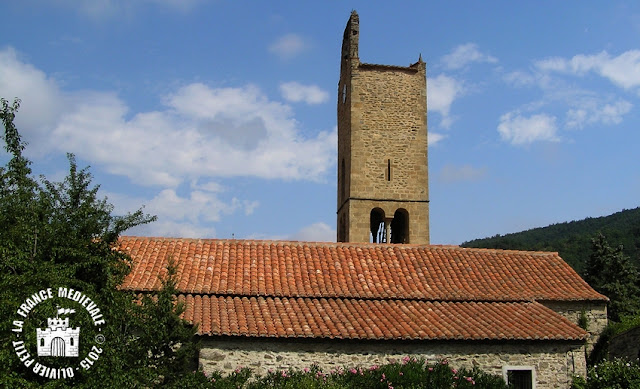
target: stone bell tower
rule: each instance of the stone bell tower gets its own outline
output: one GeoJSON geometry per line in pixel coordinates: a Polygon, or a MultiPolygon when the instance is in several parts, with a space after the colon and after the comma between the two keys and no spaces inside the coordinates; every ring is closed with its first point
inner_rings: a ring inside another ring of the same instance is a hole
{"type": "Polygon", "coordinates": [[[338,125],[338,182],[337,205],[337,241],[342,242],[361,242],[429,244],[429,214],[427,137],[426,66],[421,57],[416,63],[406,67],[362,63],[359,58],[358,48],[359,38],[359,15],[353,11],[345,28],[342,47],[337,109],[338,125]]]}

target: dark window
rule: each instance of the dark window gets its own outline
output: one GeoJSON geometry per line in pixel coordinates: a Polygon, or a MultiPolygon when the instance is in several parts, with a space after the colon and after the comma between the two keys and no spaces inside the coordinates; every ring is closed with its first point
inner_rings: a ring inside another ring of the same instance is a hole
{"type": "Polygon", "coordinates": [[[391,243],[398,244],[409,243],[409,215],[406,210],[401,208],[395,211],[393,219],[391,223],[391,243]]]}
{"type": "Polygon", "coordinates": [[[391,181],[391,161],[389,158],[387,161],[387,168],[386,175],[387,181],[391,181]]]}
{"type": "Polygon", "coordinates": [[[372,243],[386,243],[385,219],[385,215],[383,210],[379,208],[373,208],[370,214],[370,239],[372,243]]]}
{"type": "Polygon", "coordinates": [[[532,370],[526,370],[508,370],[507,374],[507,378],[508,382],[510,388],[519,389],[533,389],[532,374],[532,370]]]}

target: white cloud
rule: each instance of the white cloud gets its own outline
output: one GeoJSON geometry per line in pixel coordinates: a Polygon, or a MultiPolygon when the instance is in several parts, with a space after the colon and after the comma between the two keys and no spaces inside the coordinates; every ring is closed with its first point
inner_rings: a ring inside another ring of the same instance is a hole
{"type": "Polygon", "coordinates": [[[68,150],[105,167],[111,173],[127,176],[137,183],[175,187],[183,181],[199,177],[217,177],[250,176],[265,178],[304,179],[318,180],[323,178],[334,162],[336,137],[335,131],[318,133],[315,138],[306,139],[301,136],[289,107],[281,103],[268,100],[257,87],[251,86],[236,88],[210,88],[202,84],[189,84],[166,98],[167,110],[137,113],[127,120],[128,107],[115,96],[107,94],[95,94],[83,97],[83,102],[71,107],[52,131],[52,144],[57,145],[59,150],[68,150]]]}
{"type": "Polygon", "coordinates": [[[618,124],[622,121],[622,117],[626,114],[630,112],[633,105],[626,101],[622,100],[612,103],[603,104],[601,101],[589,100],[578,106],[571,109],[567,112],[566,125],[570,128],[583,128],[584,126],[598,123],[607,124],[618,124]]]}
{"type": "Polygon", "coordinates": [[[532,143],[538,141],[558,141],[559,139],[556,134],[557,130],[556,121],[555,117],[544,114],[538,114],[527,117],[522,116],[513,112],[501,115],[498,131],[503,140],[515,145],[523,145],[532,143]]]}
{"type": "Polygon", "coordinates": [[[297,241],[318,242],[336,242],[336,231],[326,224],[321,222],[319,222],[305,227],[293,234],[289,239],[297,241]]]}
{"type": "Polygon", "coordinates": [[[121,177],[128,177],[134,185],[148,185],[153,194],[151,198],[137,198],[134,202],[123,200],[124,195],[108,194],[120,213],[137,208],[139,204],[146,204],[145,212],[158,215],[159,222],[137,228],[134,232],[156,235],[211,236],[216,232],[209,226],[227,214],[240,212],[250,216],[260,203],[252,199],[232,198],[224,201],[222,195],[226,188],[218,183],[220,178],[244,176],[277,179],[324,180],[328,174],[333,174],[337,140],[336,127],[309,137],[301,134],[291,108],[284,103],[268,99],[258,87],[250,85],[233,88],[213,88],[197,83],[186,85],[165,96],[163,107],[155,111],[131,113],[129,107],[115,93],[95,92],[63,92],[52,78],[19,58],[14,49],[0,50],[0,91],[24,99],[15,121],[29,145],[38,144],[43,153],[72,152],[93,166],[121,177]]]}
{"type": "Polygon", "coordinates": [[[23,136],[30,139],[30,153],[40,149],[46,141],[47,127],[58,120],[60,113],[67,103],[67,98],[62,94],[56,81],[49,77],[45,73],[29,64],[25,63],[20,59],[18,53],[11,47],[0,50],[0,90],[3,98],[11,101],[15,98],[21,98],[21,106],[15,121],[23,136]]]}
{"type": "Polygon", "coordinates": [[[428,110],[430,113],[437,112],[442,116],[441,123],[442,127],[449,128],[454,119],[449,116],[451,106],[455,99],[461,96],[465,92],[462,82],[440,73],[437,77],[428,79],[427,86],[428,100],[427,98],[428,110]]]}
{"type": "Polygon", "coordinates": [[[555,57],[539,61],[535,64],[538,69],[545,72],[557,72],[568,73],[580,76],[584,75],[589,72],[593,72],[607,79],[616,85],[626,89],[635,88],[640,87],[640,50],[629,50],[615,57],[613,57],[605,51],[592,55],[577,55],[569,59],[555,57]]]}
{"type": "Polygon", "coordinates": [[[428,137],[428,144],[429,146],[433,146],[445,138],[445,135],[431,131],[429,130],[427,135],[428,137]]]}
{"type": "Polygon", "coordinates": [[[174,189],[164,189],[149,202],[146,207],[150,213],[156,214],[166,217],[171,220],[187,221],[194,223],[199,221],[208,222],[216,222],[220,220],[221,212],[232,213],[238,207],[238,203],[226,204],[222,202],[214,195],[200,191],[191,191],[187,197],[182,197],[178,195],[174,189]]]}
{"type": "Polygon", "coordinates": [[[521,87],[534,85],[537,79],[531,74],[526,72],[520,71],[514,71],[509,73],[505,74],[503,78],[507,83],[516,87],[521,87]]]}
{"type": "Polygon", "coordinates": [[[150,224],[135,227],[125,232],[124,235],[143,236],[166,237],[195,238],[212,238],[216,237],[216,232],[215,227],[199,225],[187,222],[180,222],[162,218],[161,214],[158,220],[150,224]]]}
{"type": "Polygon", "coordinates": [[[291,102],[304,102],[308,104],[320,104],[329,100],[329,93],[316,85],[304,85],[297,82],[280,83],[280,91],[284,99],[291,102]]]}
{"type": "Polygon", "coordinates": [[[453,165],[445,165],[441,170],[439,174],[439,178],[441,181],[449,183],[461,181],[475,181],[485,177],[487,173],[487,167],[476,168],[470,165],[455,166],[453,165]]]}
{"type": "Polygon", "coordinates": [[[220,198],[220,186],[209,182],[206,187],[215,187],[216,191],[210,192],[199,190],[193,190],[182,196],[173,189],[162,189],[151,199],[127,196],[119,193],[106,193],[108,199],[114,206],[114,213],[119,214],[124,214],[135,210],[144,204],[144,212],[159,217],[156,222],[135,228],[125,233],[133,235],[168,236],[177,236],[193,238],[215,237],[215,230],[211,224],[222,220],[223,216],[232,214],[239,211],[249,216],[258,206],[260,202],[233,198],[229,201],[225,201],[220,198]]]}
{"type": "Polygon", "coordinates": [[[479,62],[482,63],[497,63],[498,61],[496,58],[484,53],[480,52],[477,45],[473,43],[468,43],[457,46],[453,51],[442,58],[442,61],[447,68],[452,69],[460,69],[471,63],[479,62]]]}
{"type": "Polygon", "coordinates": [[[269,52],[275,54],[283,59],[289,59],[296,56],[302,52],[307,49],[308,45],[303,39],[302,37],[296,34],[288,34],[281,37],[269,46],[269,52]]]}
{"type": "Polygon", "coordinates": [[[514,86],[537,86],[544,94],[542,99],[524,105],[516,111],[521,112],[539,112],[545,110],[553,110],[554,114],[537,114],[525,119],[513,113],[501,117],[501,137],[515,144],[522,144],[541,139],[558,141],[555,117],[564,115],[563,127],[567,129],[579,129],[595,125],[615,125],[620,123],[633,107],[632,103],[624,99],[618,98],[614,94],[586,89],[566,80],[566,76],[583,76],[589,73],[597,74],[609,80],[614,84],[627,89],[640,86],[640,51],[631,50],[615,58],[604,52],[594,55],[577,55],[569,59],[557,58],[549,58],[535,62],[531,72],[516,71],[503,76],[506,82],[514,86]]]}

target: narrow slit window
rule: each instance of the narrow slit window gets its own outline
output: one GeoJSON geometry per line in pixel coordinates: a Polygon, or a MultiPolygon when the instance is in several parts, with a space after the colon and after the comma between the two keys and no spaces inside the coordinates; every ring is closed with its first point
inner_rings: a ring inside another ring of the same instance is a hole
{"type": "Polygon", "coordinates": [[[391,161],[389,158],[387,161],[387,172],[386,170],[387,181],[391,181],[391,161]]]}

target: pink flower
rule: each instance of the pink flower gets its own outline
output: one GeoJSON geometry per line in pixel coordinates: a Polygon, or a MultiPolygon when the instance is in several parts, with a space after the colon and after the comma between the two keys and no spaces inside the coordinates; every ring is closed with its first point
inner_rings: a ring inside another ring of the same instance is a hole
{"type": "Polygon", "coordinates": [[[404,364],[406,364],[412,359],[408,356],[406,356],[402,358],[403,365],[404,364]]]}
{"type": "Polygon", "coordinates": [[[379,368],[378,365],[374,365],[369,368],[370,371],[377,370],[379,368]]]}
{"type": "Polygon", "coordinates": [[[454,368],[451,369],[451,370],[454,375],[457,374],[457,370],[454,368]]]}
{"type": "Polygon", "coordinates": [[[303,369],[304,374],[305,373],[309,373],[310,369],[306,367],[303,369]]]}
{"type": "Polygon", "coordinates": [[[433,371],[433,369],[434,368],[430,367],[429,366],[428,371],[432,372],[430,371],[433,371]]]}
{"type": "Polygon", "coordinates": [[[384,373],[383,373],[381,377],[381,378],[380,382],[384,382],[382,381],[386,380],[386,377],[384,373]]]}
{"type": "Polygon", "coordinates": [[[399,375],[402,376],[403,376],[403,372],[399,372],[399,375]]]}
{"type": "Polygon", "coordinates": [[[284,369],[281,373],[281,376],[286,378],[287,376],[286,370],[285,372],[284,369]]]}
{"type": "Polygon", "coordinates": [[[351,368],[349,371],[353,374],[357,374],[358,371],[354,368],[351,368]]]}

